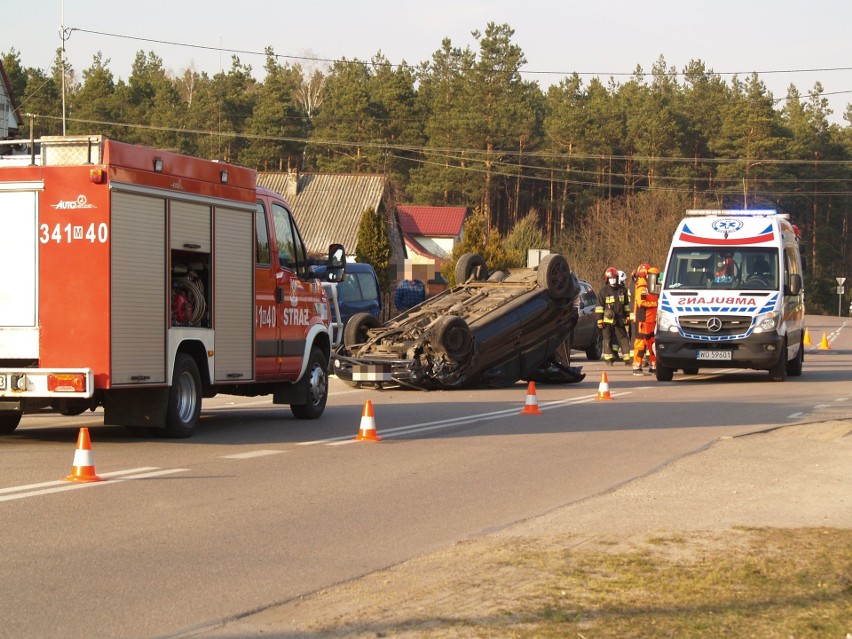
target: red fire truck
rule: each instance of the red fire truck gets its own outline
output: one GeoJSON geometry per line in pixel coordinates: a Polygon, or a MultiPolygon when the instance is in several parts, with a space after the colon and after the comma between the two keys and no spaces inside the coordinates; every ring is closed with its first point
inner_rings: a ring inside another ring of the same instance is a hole
{"type": "MultiPolygon", "coordinates": [[[[287,203],[276,193],[257,186],[254,170],[92,136],[43,138],[28,155],[0,159],[0,252],[5,271],[0,280],[0,433],[13,433],[24,413],[51,408],[69,416],[102,406],[105,423],[140,429],[158,428],[171,437],[189,437],[200,419],[202,398],[222,393],[247,396],[272,395],[273,403],[288,404],[297,419],[316,419],[323,413],[328,395],[327,368],[332,347],[332,308],[322,282],[310,271],[308,256],[287,203]]],[[[325,280],[338,282],[346,274],[343,246],[330,246],[325,280]]]]}

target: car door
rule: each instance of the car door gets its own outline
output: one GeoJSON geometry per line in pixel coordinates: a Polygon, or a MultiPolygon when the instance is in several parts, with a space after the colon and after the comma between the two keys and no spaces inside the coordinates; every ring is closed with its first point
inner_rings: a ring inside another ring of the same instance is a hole
{"type": "Polygon", "coordinates": [[[580,281],[581,292],[578,298],[578,321],[574,331],[574,339],[572,343],[572,348],[584,350],[593,342],[596,324],[595,310],[596,304],[595,294],[590,284],[584,281],[580,281]]]}

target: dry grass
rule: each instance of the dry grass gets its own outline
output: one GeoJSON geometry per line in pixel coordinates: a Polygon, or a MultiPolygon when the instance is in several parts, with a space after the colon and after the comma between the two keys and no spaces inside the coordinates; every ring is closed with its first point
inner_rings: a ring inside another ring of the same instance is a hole
{"type": "Polygon", "coordinates": [[[602,545],[573,550],[523,548],[514,558],[523,573],[531,568],[542,576],[533,590],[527,586],[516,607],[504,609],[502,617],[475,621],[467,627],[478,637],[589,637],[602,638],[686,637],[843,638],[852,630],[852,531],[825,529],[740,529],[719,535],[679,534],[655,537],[633,547],[602,545]]]}
{"type": "Polygon", "coordinates": [[[590,639],[755,637],[762,639],[844,639],[852,629],[852,529],[738,529],[723,532],[666,534],[628,542],[570,536],[550,539],[516,538],[489,543],[487,548],[463,545],[425,560],[412,574],[396,575],[394,570],[372,575],[366,583],[350,584],[358,592],[338,591],[329,594],[340,612],[289,636],[359,639],[386,637],[413,639],[481,638],[590,639]],[[356,607],[339,606],[353,595],[361,601],[356,607]]]}

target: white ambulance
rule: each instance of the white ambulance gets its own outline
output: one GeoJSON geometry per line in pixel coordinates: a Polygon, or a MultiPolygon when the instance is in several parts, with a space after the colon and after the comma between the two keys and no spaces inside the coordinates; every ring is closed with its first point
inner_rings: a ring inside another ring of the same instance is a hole
{"type": "Polygon", "coordinates": [[[805,312],[801,261],[797,232],[786,215],[770,210],[690,210],[677,227],[668,256],[658,308],[656,347],[656,378],[661,381],[671,381],[676,370],[693,375],[701,368],[748,368],[768,371],[771,381],[784,381],[787,375],[801,376],[803,362],[804,316],[805,312]]]}

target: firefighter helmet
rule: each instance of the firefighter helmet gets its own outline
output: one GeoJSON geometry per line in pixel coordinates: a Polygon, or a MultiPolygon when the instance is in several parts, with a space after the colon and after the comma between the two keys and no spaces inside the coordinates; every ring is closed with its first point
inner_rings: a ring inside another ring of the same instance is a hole
{"type": "Polygon", "coordinates": [[[619,270],[618,273],[618,282],[621,286],[622,285],[626,284],[627,276],[627,274],[623,271],[619,270]]]}
{"type": "Polygon", "coordinates": [[[661,282],[659,280],[661,272],[659,268],[655,267],[649,267],[647,273],[647,291],[654,295],[659,295],[661,282]]]}
{"type": "Polygon", "coordinates": [[[641,263],[637,269],[637,275],[639,278],[643,278],[647,277],[648,271],[650,267],[647,263],[641,263]]]}
{"type": "Polygon", "coordinates": [[[617,279],[618,277],[618,270],[613,267],[608,267],[605,272],[604,277],[604,279],[609,279],[613,278],[617,279]]]}

